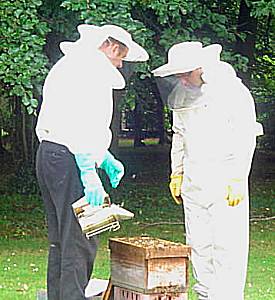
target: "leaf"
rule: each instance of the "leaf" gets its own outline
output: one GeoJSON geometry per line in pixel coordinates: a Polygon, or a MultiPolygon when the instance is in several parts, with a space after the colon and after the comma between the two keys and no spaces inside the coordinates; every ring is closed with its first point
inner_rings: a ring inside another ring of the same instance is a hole
{"type": "Polygon", "coordinates": [[[28,106],[30,103],[30,102],[29,98],[24,95],[22,98],[22,102],[24,106],[28,106]]]}
{"type": "Polygon", "coordinates": [[[23,10],[21,9],[17,9],[14,13],[16,18],[20,18],[18,17],[22,14],[23,10]]]}
{"type": "Polygon", "coordinates": [[[38,100],[34,98],[32,98],[30,102],[30,103],[33,108],[37,108],[38,104],[38,100]]]}
{"type": "Polygon", "coordinates": [[[29,115],[33,114],[35,110],[30,106],[28,106],[27,109],[27,111],[29,115]]]}

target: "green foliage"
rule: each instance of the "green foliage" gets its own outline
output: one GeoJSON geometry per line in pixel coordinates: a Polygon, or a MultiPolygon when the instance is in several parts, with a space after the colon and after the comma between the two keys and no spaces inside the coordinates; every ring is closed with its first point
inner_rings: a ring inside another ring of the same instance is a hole
{"type": "Polygon", "coordinates": [[[49,28],[50,28],[52,34],[69,39],[73,39],[76,38],[77,34],[75,29],[79,22],[78,18],[79,14],[74,11],[69,11],[61,6],[62,0],[43,0],[43,4],[39,8],[39,14],[43,20],[46,20],[49,28]]]}
{"type": "Polygon", "coordinates": [[[252,1],[252,15],[256,17],[256,18],[265,17],[271,15],[275,16],[275,0],[258,0],[256,1],[252,1]]]}
{"type": "Polygon", "coordinates": [[[17,193],[23,195],[31,195],[38,194],[40,190],[38,184],[35,172],[34,166],[28,162],[23,162],[19,164],[18,164],[17,168],[13,175],[9,177],[7,184],[6,191],[8,193],[17,193]]]}
{"type": "Polygon", "coordinates": [[[241,55],[237,53],[235,53],[233,54],[228,51],[224,50],[222,54],[222,58],[223,60],[228,62],[234,65],[235,69],[239,71],[243,71],[246,72],[248,68],[248,62],[249,62],[248,58],[241,55]]]}
{"type": "Polygon", "coordinates": [[[267,99],[273,95],[275,88],[275,80],[274,82],[275,74],[275,58],[271,56],[265,55],[261,56],[263,57],[257,57],[257,64],[262,67],[258,69],[260,70],[254,74],[253,73],[254,87],[254,93],[261,98],[265,98],[267,99]]]}
{"type": "Polygon", "coordinates": [[[45,36],[48,30],[45,22],[41,22],[37,15],[37,9],[43,2],[39,0],[23,0],[21,1],[2,1],[0,9],[1,26],[0,31],[1,38],[0,53],[0,93],[6,96],[11,97],[15,96],[20,98],[24,106],[26,106],[29,113],[33,113],[37,105],[37,101],[34,96],[34,88],[40,83],[46,72],[45,64],[46,60],[43,54],[43,47],[45,43],[45,36]]]}

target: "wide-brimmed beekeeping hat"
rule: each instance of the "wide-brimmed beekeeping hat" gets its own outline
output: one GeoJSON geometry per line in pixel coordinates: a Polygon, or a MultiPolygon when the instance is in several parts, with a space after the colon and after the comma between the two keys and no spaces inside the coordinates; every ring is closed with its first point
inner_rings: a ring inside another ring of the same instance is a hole
{"type": "Polygon", "coordinates": [[[168,54],[168,62],[152,71],[155,76],[165,77],[171,75],[184,73],[192,71],[198,68],[203,67],[212,63],[219,61],[222,48],[220,44],[214,44],[204,47],[203,48],[202,43],[198,42],[183,42],[174,45],[169,49],[168,54]]]}
{"type": "Polygon", "coordinates": [[[127,31],[120,27],[115,25],[105,25],[101,27],[101,29],[104,34],[108,35],[108,36],[113,38],[124,44],[129,50],[126,57],[123,59],[126,61],[145,61],[149,59],[149,56],[146,50],[141,46],[133,40],[131,34],[127,32],[127,31]]]}

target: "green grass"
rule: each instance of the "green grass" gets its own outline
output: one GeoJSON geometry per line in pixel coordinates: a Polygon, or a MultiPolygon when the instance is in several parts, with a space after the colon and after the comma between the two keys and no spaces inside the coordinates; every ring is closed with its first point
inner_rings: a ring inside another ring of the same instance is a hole
{"type": "MultiPolygon", "coordinates": [[[[119,140],[119,147],[133,147],[134,145],[134,140],[130,138],[124,138],[119,140]]],[[[160,139],[157,138],[147,138],[142,141],[146,144],[144,145],[154,145],[158,144],[158,140],[160,139]]]]}
{"type": "Polygon", "coordinates": [[[1,255],[0,264],[1,268],[0,273],[0,299],[36,299],[35,297],[37,289],[45,288],[45,279],[47,259],[47,241],[44,239],[32,238],[26,238],[18,240],[1,240],[1,245],[0,249],[1,255]]]}
{"type": "MultiPolygon", "coordinates": [[[[122,204],[136,214],[133,220],[122,222],[120,230],[114,233],[105,233],[101,235],[100,245],[96,260],[93,277],[106,279],[110,276],[108,242],[109,237],[136,236],[147,235],[169,240],[181,242],[185,241],[184,232],[182,212],[180,207],[175,205],[171,199],[168,188],[169,164],[169,147],[163,147],[152,145],[138,149],[134,149],[126,145],[122,147],[117,155],[124,163],[126,168],[126,174],[118,190],[110,190],[106,182],[106,187],[112,198],[113,202],[122,204]],[[161,224],[164,220],[173,224],[161,224]]],[[[42,203],[38,196],[7,195],[0,198],[1,209],[0,214],[0,299],[14,300],[19,299],[36,299],[36,291],[46,287],[47,248],[46,229],[42,203]]],[[[274,254],[275,244],[275,228],[274,221],[251,222],[251,232],[250,253],[245,300],[271,300],[275,298],[274,283],[275,258],[274,254]]],[[[274,179],[261,179],[256,171],[251,175],[251,214],[253,218],[273,215],[275,194],[274,179]]],[[[197,299],[190,288],[189,295],[189,300],[197,299]]],[[[190,269],[190,284],[194,282],[190,269]]],[[[268,165],[269,171],[272,166],[268,165]]]]}

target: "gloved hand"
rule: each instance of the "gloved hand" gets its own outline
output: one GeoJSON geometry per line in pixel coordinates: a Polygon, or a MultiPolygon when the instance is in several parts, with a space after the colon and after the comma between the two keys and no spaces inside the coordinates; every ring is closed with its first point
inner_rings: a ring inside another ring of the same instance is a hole
{"type": "Polygon", "coordinates": [[[171,180],[169,186],[171,194],[173,198],[176,203],[176,204],[180,205],[183,201],[181,195],[181,188],[183,180],[183,175],[171,175],[170,178],[171,180]]]}
{"type": "Polygon", "coordinates": [[[122,163],[119,160],[115,159],[113,155],[108,151],[107,151],[103,159],[103,161],[99,167],[105,171],[109,178],[112,187],[115,188],[118,186],[120,181],[124,174],[124,167],[122,163]]]}
{"type": "Polygon", "coordinates": [[[88,203],[93,207],[99,206],[103,204],[106,193],[104,189],[100,179],[96,171],[95,162],[91,154],[86,153],[84,154],[75,154],[75,158],[78,166],[80,170],[80,174],[82,182],[84,186],[84,189],[85,197],[88,203]]]}
{"type": "Polygon", "coordinates": [[[226,188],[227,189],[225,198],[228,202],[228,205],[231,206],[237,206],[244,198],[244,180],[239,178],[233,178],[226,188]]]}

